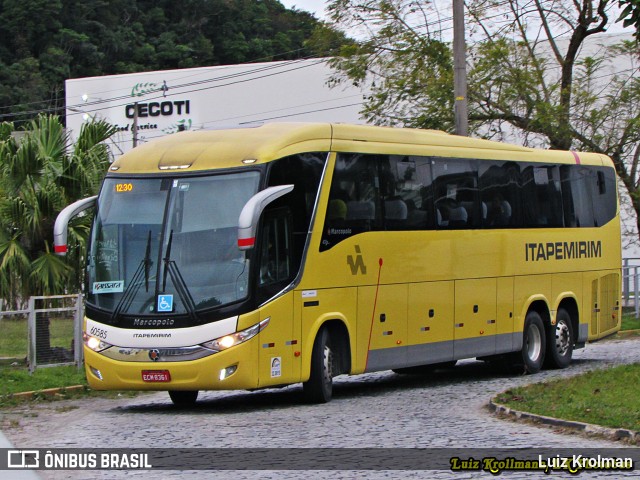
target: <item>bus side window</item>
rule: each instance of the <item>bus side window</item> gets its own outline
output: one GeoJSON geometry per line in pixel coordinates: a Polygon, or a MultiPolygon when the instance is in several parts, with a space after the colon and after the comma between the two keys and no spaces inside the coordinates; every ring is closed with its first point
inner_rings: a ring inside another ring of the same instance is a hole
{"type": "Polygon", "coordinates": [[[560,183],[559,167],[540,164],[530,164],[523,169],[522,182],[522,200],[524,208],[525,219],[524,226],[529,227],[539,227],[543,228],[564,226],[562,198],[560,183]]]}
{"type": "Polygon", "coordinates": [[[435,228],[435,223],[433,219],[433,203],[431,197],[426,195],[431,184],[431,157],[390,155],[380,157],[380,170],[382,204],[384,211],[384,226],[386,230],[422,230],[435,228]]]}
{"type": "Polygon", "coordinates": [[[380,181],[377,170],[379,156],[360,154],[339,154],[337,159],[330,190],[321,242],[320,251],[325,251],[349,237],[364,232],[380,230],[381,217],[380,181]]]}
{"type": "Polygon", "coordinates": [[[485,228],[504,228],[512,226],[518,226],[520,216],[518,210],[519,202],[518,198],[519,184],[519,166],[514,162],[484,161],[480,163],[479,178],[482,206],[482,223],[485,228]]]}
{"type": "Polygon", "coordinates": [[[291,213],[291,259],[292,263],[290,267],[292,271],[297,271],[301,263],[305,244],[310,227],[313,212],[321,178],[327,157],[327,153],[317,152],[310,152],[281,158],[269,164],[268,186],[294,184],[294,190],[275,201],[271,208],[287,207],[291,213]]]}
{"type": "Polygon", "coordinates": [[[592,206],[592,198],[591,185],[593,174],[588,168],[575,165],[562,165],[560,169],[562,184],[562,195],[566,227],[591,227],[595,226],[595,221],[592,206]]]}
{"type": "Polygon", "coordinates": [[[471,159],[435,158],[432,166],[433,180],[435,187],[435,204],[438,217],[438,227],[442,229],[465,229],[478,228],[481,224],[483,210],[478,193],[478,161],[471,159]]]}
{"type": "Polygon", "coordinates": [[[260,301],[267,299],[279,291],[291,281],[294,272],[292,268],[292,251],[291,246],[292,240],[291,215],[288,208],[279,208],[265,212],[262,224],[260,244],[259,275],[258,282],[260,289],[260,301]]]}
{"type": "Polygon", "coordinates": [[[615,218],[617,210],[617,192],[616,188],[617,184],[615,173],[613,168],[598,168],[595,175],[592,176],[592,198],[594,215],[596,226],[602,226],[615,218]]]}

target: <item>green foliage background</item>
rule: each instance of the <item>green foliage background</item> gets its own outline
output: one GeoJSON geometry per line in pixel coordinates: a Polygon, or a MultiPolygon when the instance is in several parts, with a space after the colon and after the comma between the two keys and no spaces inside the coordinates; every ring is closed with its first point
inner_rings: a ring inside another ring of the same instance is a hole
{"type": "Polygon", "coordinates": [[[344,41],[344,36],[331,30],[307,12],[286,9],[278,0],[183,0],[179,2],[162,0],[0,0],[0,117],[0,121],[21,121],[33,118],[34,114],[14,115],[18,112],[33,112],[49,108],[51,113],[58,113],[64,102],[64,80],[70,78],[259,61],[283,60],[326,54],[331,46],[344,41]]]}
{"type": "Polygon", "coordinates": [[[80,199],[96,194],[109,162],[110,154],[104,142],[115,132],[115,128],[103,121],[86,122],[79,132],[76,144],[70,146],[69,137],[57,116],[41,115],[27,125],[21,138],[12,135],[13,125],[9,123],[0,124],[0,297],[10,309],[22,306],[29,296],[60,294],[79,291],[85,246],[89,228],[90,216],[79,216],[70,223],[68,243],[71,249],[66,257],[57,257],[53,251],[53,227],[57,216],[63,208],[80,199]]]}

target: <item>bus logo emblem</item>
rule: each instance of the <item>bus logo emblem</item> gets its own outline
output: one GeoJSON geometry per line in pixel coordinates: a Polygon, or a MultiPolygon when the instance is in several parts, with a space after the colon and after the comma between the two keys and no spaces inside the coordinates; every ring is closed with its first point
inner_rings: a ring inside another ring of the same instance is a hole
{"type": "Polygon", "coordinates": [[[164,294],[158,296],[157,307],[157,312],[173,312],[173,294],[164,294]]]}
{"type": "Polygon", "coordinates": [[[160,358],[160,354],[159,350],[155,349],[153,349],[149,351],[149,355],[148,353],[150,359],[155,362],[159,360],[160,358]]]}
{"type": "Polygon", "coordinates": [[[347,262],[351,270],[351,275],[357,275],[359,271],[361,274],[366,275],[366,271],[367,269],[361,254],[361,250],[359,245],[355,245],[356,256],[354,261],[353,255],[347,255],[347,262]]]}

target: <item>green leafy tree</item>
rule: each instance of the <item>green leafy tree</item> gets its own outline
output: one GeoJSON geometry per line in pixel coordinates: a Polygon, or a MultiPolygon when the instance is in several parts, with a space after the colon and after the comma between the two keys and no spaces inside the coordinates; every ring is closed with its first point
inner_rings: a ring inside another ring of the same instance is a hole
{"type": "Polygon", "coordinates": [[[27,121],[43,110],[58,112],[64,107],[64,79],[166,69],[302,58],[312,55],[324,56],[330,52],[319,50],[325,43],[310,40],[314,37],[331,38],[331,45],[347,40],[340,33],[328,34],[329,28],[307,12],[287,9],[277,0],[183,0],[178,3],[167,0],[54,0],[5,0],[0,3],[0,84],[0,121],[27,121]]]}
{"type": "Polygon", "coordinates": [[[78,291],[81,267],[88,230],[88,217],[78,219],[71,227],[69,233],[70,255],[66,260],[53,254],[53,226],[58,213],[70,203],[96,193],[109,162],[109,151],[103,142],[116,132],[114,127],[102,121],[85,123],[74,146],[70,146],[68,137],[58,117],[42,115],[30,123],[21,136],[12,137],[13,124],[6,123],[0,124],[0,291],[2,299],[13,308],[22,304],[32,295],[61,294],[70,291],[78,291]]]}
{"type": "Polygon", "coordinates": [[[640,0],[619,0],[618,4],[622,11],[617,21],[622,21],[624,26],[635,28],[635,36],[637,41],[640,41],[640,0]]]}
{"type": "Polygon", "coordinates": [[[344,29],[360,31],[365,28],[369,35],[361,42],[342,45],[330,64],[345,75],[335,75],[331,81],[336,84],[347,79],[357,85],[367,85],[371,92],[365,103],[362,114],[370,122],[382,125],[393,125],[450,130],[453,125],[453,65],[449,45],[438,36],[430,34],[427,20],[430,10],[430,2],[408,2],[404,0],[364,1],[349,0],[337,0],[329,3],[329,11],[335,24],[344,29]]]}
{"type": "MultiPolygon", "coordinates": [[[[526,4],[513,0],[472,0],[467,2],[468,58],[468,91],[470,130],[475,135],[552,148],[585,150],[607,154],[613,159],[636,216],[640,211],[640,86],[637,43],[629,41],[607,47],[596,47],[600,42],[586,40],[602,36],[616,18],[610,16],[615,2],[608,0],[588,0],[581,2],[560,2],[553,0],[535,0],[526,4]]],[[[348,27],[369,26],[369,33],[357,47],[345,47],[334,64],[339,70],[336,81],[368,82],[372,92],[363,112],[376,123],[438,128],[453,131],[453,76],[446,73],[451,57],[450,48],[425,49],[425,45],[443,42],[450,29],[450,12],[437,11],[435,2],[400,0],[333,0],[328,7],[336,26],[348,27]],[[431,71],[422,72],[425,63],[430,71],[439,65],[444,74],[441,85],[429,78],[431,71]]],[[[634,227],[636,242],[640,227],[634,227]]]]}

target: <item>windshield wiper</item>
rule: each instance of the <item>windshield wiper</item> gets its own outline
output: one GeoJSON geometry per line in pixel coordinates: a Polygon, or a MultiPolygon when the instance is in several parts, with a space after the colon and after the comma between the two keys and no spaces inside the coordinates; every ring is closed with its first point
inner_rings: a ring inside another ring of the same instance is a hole
{"type": "Polygon", "coordinates": [[[175,261],[171,259],[171,251],[173,236],[173,229],[170,233],[165,256],[163,259],[164,267],[162,287],[163,293],[166,289],[166,285],[167,275],[169,275],[178,294],[185,307],[186,310],[192,320],[196,320],[197,319],[195,302],[192,297],[175,261]]]}
{"type": "Polygon", "coordinates": [[[150,258],[151,240],[151,230],[149,230],[145,256],[144,261],[145,285],[145,290],[148,294],[149,288],[149,273],[153,262],[152,262],[150,258]]]}
{"type": "Polygon", "coordinates": [[[144,274],[145,286],[147,293],[149,289],[149,272],[153,262],[152,262],[150,257],[151,243],[151,230],[149,230],[145,253],[145,257],[141,261],[136,270],[130,282],[113,312],[111,316],[111,320],[114,321],[118,318],[122,311],[127,311],[133,302],[142,282],[142,277],[144,274]]]}
{"type": "Polygon", "coordinates": [[[173,230],[171,230],[168,242],[165,256],[163,259],[165,266],[164,273],[163,271],[163,276],[162,291],[164,292],[166,289],[166,285],[168,270],[167,266],[170,261],[173,236],[173,230]]]}

